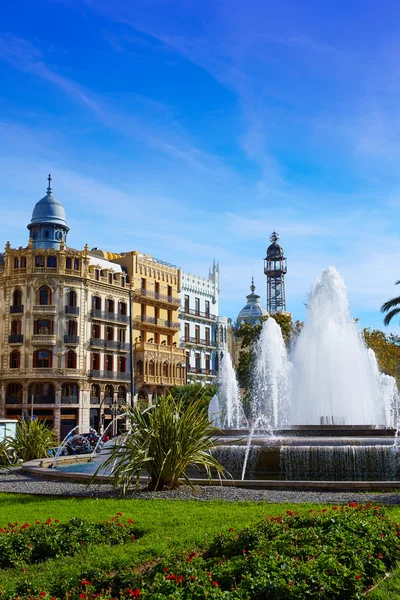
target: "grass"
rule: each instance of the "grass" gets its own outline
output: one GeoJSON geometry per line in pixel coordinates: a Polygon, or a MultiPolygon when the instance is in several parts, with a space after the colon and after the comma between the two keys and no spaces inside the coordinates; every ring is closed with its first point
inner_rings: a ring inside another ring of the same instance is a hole
{"type": "MultiPolygon", "coordinates": [[[[28,580],[42,584],[44,590],[53,581],[56,573],[63,579],[73,582],[91,568],[96,567],[111,570],[117,567],[141,565],[175,553],[201,547],[203,543],[215,535],[232,527],[239,529],[255,522],[267,514],[275,516],[287,509],[297,510],[321,507],[315,504],[298,505],[245,502],[212,501],[208,502],[184,501],[109,499],[71,499],[0,494],[0,526],[13,522],[33,522],[37,519],[42,521],[50,517],[64,521],[75,516],[85,516],[88,520],[97,521],[114,516],[119,510],[126,517],[132,518],[145,535],[131,545],[110,547],[101,544],[91,550],[72,557],[50,560],[42,564],[29,566],[24,573],[14,570],[3,571],[0,575],[1,585],[7,587],[23,580],[28,580]]],[[[371,600],[392,600],[400,596],[400,568],[367,597],[371,600]]],[[[400,521],[400,507],[394,507],[387,510],[394,520],[400,521]]]]}

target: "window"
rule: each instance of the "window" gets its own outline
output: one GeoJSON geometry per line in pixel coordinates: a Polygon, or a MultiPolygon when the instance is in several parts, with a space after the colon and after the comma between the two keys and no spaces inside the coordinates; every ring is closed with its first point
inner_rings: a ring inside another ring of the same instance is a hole
{"type": "Polygon", "coordinates": [[[53,321],[49,319],[39,319],[34,321],[34,334],[37,335],[51,335],[53,332],[53,321]]]}
{"type": "Polygon", "coordinates": [[[184,298],[184,308],[185,312],[188,312],[189,310],[189,295],[185,295],[184,298]]]}
{"type": "Polygon", "coordinates": [[[57,266],[57,257],[55,256],[48,256],[47,259],[47,267],[50,268],[56,268],[57,266]]]}
{"type": "Polygon", "coordinates": [[[19,259],[20,258],[16,257],[14,259],[14,269],[19,269],[19,259]]]}
{"type": "Polygon", "coordinates": [[[163,364],[163,375],[164,377],[168,377],[168,364],[169,363],[165,362],[163,364]]]}
{"type": "Polygon", "coordinates": [[[200,326],[196,325],[195,328],[195,342],[198,343],[200,342],[200,326]]]}
{"type": "Polygon", "coordinates": [[[75,352],[73,350],[69,350],[66,354],[66,368],[71,369],[76,369],[77,361],[77,356],[75,352]]]}
{"type": "Polygon", "coordinates": [[[98,353],[92,353],[91,356],[91,366],[92,370],[100,370],[100,354],[98,353]]]}
{"type": "Polygon", "coordinates": [[[136,364],[136,371],[138,375],[143,375],[143,361],[139,360],[136,364]]]}
{"type": "Polygon", "coordinates": [[[149,363],[149,374],[150,376],[154,376],[155,372],[155,366],[154,361],[151,360],[149,363]]]}
{"type": "Polygon", "coordinates": [[[124,343],[126,340],[126,333],[125,329],[119,328],[118,333],[118,340],[119,342],[124,343]]]}
{"type": "Polygon", "coordinates": [[[210,359],[210,355],[208,354],[206,354],[205,359],[205,368],[207,371],[211,369],[210,362],[211,362],[210,359]]]}
{"type": "Polygon", "coordinates": [[[70,336],[77,336],[77,323],[76,321],[71,319],[67,321],[67,335],[70,336]]]}
{"type": "Polygon", "coordinates": [[[44,256],[42,255],[39,255],[35,256],[35,267],[39,268],[43,268],[45,265],[44,256]]]}
{"type": "Polygon", "coordinates": [[[68,257],[67,259],[66,257],[66,269],[72,269],[72,258],[68,257]]]}
{"type": "Polygon", "coordinates": [[[114,369],[113,362],[114,362],[113,358],[114,359],[113,355],[109,354],[105,355],[105,370],[108,371],[113,371],[114,369]]]}
{"type": "Polygon", "coordinates": [[[200,300],[199,298],[195,298],[195,311],[196,315],[199,315],[200,311],[200,300]]]}
{"type": "Polygon", "coordinates": [[[79,388],[77,384],[73,383],[63,383],[61,392],[62,398],[68,398],[72,400],[76,403],[78,403],[79,399],[79,388]]]}
{"type": "Polygon", "coordinates": [[[17,289],[13,292],[13,306],[20,306],[22,303],[22,294],[21,290],[17,289]]]}
{"type": "Polygon", "coordinates": [[[141,313],[142,321],[144,321],[143,317],[147,316],[146,315],[146,305],[142,304],[141,305],[141,313]]]}
{"type": "Polygon", "coordinates": [[[113,283],[113,275],[112,273],[108,273],[108,283],[111,284],[113,283]]]}
{"type": "Polygon", "coordinates": [[[210,303],[207,299],[205,302],[205,314],[208,318],[210,315],[210,303]]]}
{"type": "Polygon", "coordinates": [[[160,340],[160,334],[158,333],[154,333],[154,342],[155,344],[159,344],[160,340]]]}
{"type": "Polygon", "coordinates": [[[154,310],[154,315],[156,320],[159,319],[160,315],[160,311],[159,307],[155,307],[154,310]]]}
{"type": "Polygon", "coordinates": [[[118,389],[118,399],[121,400],[126,400],[127,392],[126,386],[119,386],[118,389]]]}
{"type": "Polygon", "coordinates": [[[105,400],[108,400],[108,404],[112,403],[114,394],[114,389],[112,385],[108,384],[105,387],[105,400]]]}
{"type": "Polygon", "coordinates": [[[205,329],[205,340],[207,345],[211,344],[210,343],[210,329],[211,328],[207,327],[205,329]]]}
{"type": "Polygon", "coordinates": [[[6,389],[6,398],[10,400],[14,404],[18,403],[22,403],[22,398],[23,388],[21,384],[19,383],[9,383],[6,389]]]}
{"type": "Polygon", "coordinates": [[[155,297],[158,298],[159,298],[160,289],[160,285],[159,282],[155,282],[154,284],[155,288],[155,297]]]}
{"type": "Polygon", "coordinates": [[[95,269],[94,273],[95,275],[95,279],[98,280],[100,279],[100,271],[99,269],[95,269]]]}
{"type": "Polygon", "coordinates": [[[101,332],[100,325],[98,324],[93,324],[92,327],[92,338],[97,339],[99,339],[101,336],[101,332]]]}
{"type": "Polygon", "coordinates": [[[71,290],[67,295],[67,302],[68,306],[72,306],[75,307],[77,302],[77,295],[75,291],[71,290]]]}
{"type": "Polygon", "coordinates": [[[74,259],[74,270],[79,270],[80,266],[80,262],[79,259],[74,259]]]}
{"type": "Polygon", "coordinates": [[[26,258],[24,255],[22,258],[21,256],[20,263],[20,267],[22,268],[26,268],[26,258]]]}
{"type": "Polygon", "coordinates": [[[142,293],[145,293],[146,289],[146,280],[147,279],[143,278],[141,280],[141,285],[142,293]]]}
{"type": "Polygon", "coordinates": [[[91,389],[91,398],[97,399],[100,400],[100,385],[98,384],[92,384],[91,389]]]}
{"type": "Polygon", "coordinates": [[[114,301],[111,299],[106,299],[106,305],[105,309],[107,313],[108,312],[114,313],[114,301]]]}
{"type": "Polygon", "coordinates": [[[168,297],[170,300],[172,297],[172,286],[169,285],[167,289],[168,297]]]}
{"type": "Polygon", "coordinates": [[[185,323],[184,328],[185,333],[184,334],[185,341],[189,341],[190,333],[190,328],[189,323],[185,323]]]}
{"type": "Polygon", "coordinates": [[[126,315],[127,313],[127,306],[125,302],[119,302],[118,307],[118,313],[121,315],[126,315]]]}
{"type": "Polygon", "coordinates": [[[118,372],[123,373],[127,372],[126,371],[126,357],[124,356],[119,356],[118,359],[118,372]]]}
{"type": "Polygon", "coordinates": [[[92,308],[95,310],[101,310],[101,298],[97,296],[93,296],[92,301],[92,308]]]}
{"type": "Polygon", "coordinates": [[[52,365],[52,355],[50,351],[46,350],[36,350],[33,357],[34,368],[50,368],[52,365]]]}
{"type": "Polygon", "coordinates": [[[114,339],[114,328],[110,326],[106,327],[106,340],[111,341],[115,340],[114,339]]]}
{"type": "Polygon", "coordinates": [[[12,320],[11,325],[11,335],[17,335],[21,334],[21,321],[19,320],[12,320]]]}
{"type": "Polygon", "coordinates": [[[201,357],[200,353],[196,353],[195,356],[195,364],[196,370],[200,370],[201,366],[201,357]]]}
{"type": "Polygon", "coordinates": [[[12,369],[16,369],[20,368],[20,352],[17,350],[13,350],[10,354],[10,368],[12,369]]]}
{"type": "Polygon", "coordinates": [[[46,286],[41,286],[39,289],[39,305],[50,305],[51,303],[51,289],[46,286]]]}

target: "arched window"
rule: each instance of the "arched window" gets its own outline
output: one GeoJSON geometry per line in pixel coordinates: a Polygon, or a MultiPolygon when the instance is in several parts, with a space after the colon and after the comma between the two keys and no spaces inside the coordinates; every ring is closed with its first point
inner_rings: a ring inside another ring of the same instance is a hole
{"type": "Polygon", "coordinates": [[[143,375],[143,361],[139,360],[136,364],[136,370],[138,375],[143,375]]]}
{"type": "Polygon", "coordinates": [[[41,286],[38,291],[38,292],[39,305],[50,305],[51,303],[51,291],[49,287],[47,286],[41,286]]]}
{"type": "Polygon", "coordinates": [[[114,313],[114,301],[111,299],[106,299],[106,305],[105,309],[107,313],[108,312],[114,313]]]}
{"type": "Polygon", "coordinates": [[[113,341],[114,339],[114,328],[111,326],[107,326],[106,329],[106,340],[109,341],[113,341]]]}
{"type": "Polygon", "coordinates": [[[93,324],[92,327],[92,338],[96,339],[100,339],[101,337],[101,329],[99,324],[93,324]]]}
{"type": "Polygon", "coordinates": [[[16,369],[20,368],[20,354],[19,350],[14,349],[10,354],[10,369],[16,369]]]}
{"type": "Polygon", "coordinates": [[[74,383],[62,383],[61,400],[62,402],[75,403],[79,403],[79,386],[74,383]]]}
{"type": "Polygon", "coordinates": [[[67,302],[68,306],[73,306],[74,308],[77,304],[77,295],[75,291],[73,290],[72,290],[67,293],[67,302]]]}
{"type": "Polygon", "coordinates": [[[126,401],[127,391],[126,386],[124,386],[120,385],[118,388],[118,400],[121,400],[126,401]]]}
{"type": "Polygon", "coordinates": [[[55,389],[53,383],[37,383],[35,384],[31,384],[29,388],[28,396],[31,401],[32,395],[35,403],[45,403],[43,404],[55,403],[55,389]]]}
{"type": "Polygon", "coordinates": [[[45,266],[45,262],[44,257],[43,255],[36,255],[35,258],[35,267],[39,268],[43,268],[45,266]]]}
{"type": "Polygon", "coordinates": [[[124,356],[119,356],[118,359],[118,372],[121,373],[125,373],[126,371],[126,357],[124,356]]]}
{"type": "Polygon", "coordinates": [[[91,399],[95,399],[99,401],[100,401],[100,385],[98,384],[92,384],[91,389],[91,399]]]}
{"type": "Polygon", "coordinates": [[[20,306],[22,303],[22,294],[21,290],[17,289],[13,292],[13,306],[20,306]]]}
{"type": "Polygon", "coordinates": [[[164,377],[168,377],[168,364],[169,363],[165,362],[163,364],[163,375],[164,377]]]}
{"type": "Polygon", "coordinates": [[[19,259],[20,258],[16,257],[14,259],[14,269],[19,269],[19,259]]]}
{"type": "Polygon", "coordinates": [[[153,360],[152,359],[149,363],[149,374],[150,376],[154,376],[155,372],[155,365],[153,360]]]}
{"type": "Polygon", "coordinates": [[[75,257],[74,262],[74,270],[79,270],[80,266],[80,262],[78,258],[77,260],[75,257]]]}
{"type": "Polygon", "coordinates": [[[21,334],[21,321],[18,319],[14,319],[11,323],[11,335],[17,335],[21,334]]]}
{"type": "Polygon", "coordinates": [[[67,335],[76,337],[77,335],[77,323],[75,320],[71,319],[67,321],[67,335]]]}
{"type": "Polygon", "coordinates": [[[113,365],[114,359],[113,355],[111,354],[106,354],[105,357],[105,370],[108,371],[113,371],[114,369],[113,365]]]}
{"type": "Polygon", "coordinates": [[[92,308],[95,310],[101,310],[101,298],[97,296],[93,296],[92,299],[92,308]]]}
{"type": "Polygon", "coordinates": [[[113,386],[111,384],[107,384],[105,387],[105,398],[104,396],[105,403],[109,403],[108,404],[112,403],[113,400],[114,390],[113,386]]]}
{"type": "Polygon", "coordinates": [[[38,350],[34,352],[33,357],[33,364],[34,368],[50,368],[52,365],[52,353],[48,350],[38,350]]]}
{"type": "Polygon", "coordinates": [[[22,258],[21,256],[20,263],[20,268],[26,268],[26,258],[24,255],[22,258]]]}
{"type": "Polygon", "coordinates": [[[66,368],[71,369],[76,369],[77,361],[77,356],[75,351],[71,350],[70,350],[66,352],[66,368]]]}
{"type": "Polygon", "coordinates": [[[57,257],[53,255],[51,255],[47,257],[47,267],[50,268],[56,268],[57,266],[57,257]]]}
{"type": "Polygon", "coordinates": [[[126,315],[127,313],[127,306],[125,302],[119,302],[118,307],[118,311],[120,315],[126,315]]]}
{"type": "Polygon", "coordinates": [[[69,256],[67,259],[66,257],[66,269],[72,269],[72,260],[69,256]]]}
{"type": "Polygon", "coordinates": [[[98,353],[92,353],[91,356],[91,366],[92,370],[96,371],[100,370],[100,354],[98,353]]]}
{"type": "Polygon", "coordinates": [[[6,403],[9,404],[21,404],[22,402],[22,396],[23,388],[21,384],[19,383],[9,383],[6,389],[6,403]]]}

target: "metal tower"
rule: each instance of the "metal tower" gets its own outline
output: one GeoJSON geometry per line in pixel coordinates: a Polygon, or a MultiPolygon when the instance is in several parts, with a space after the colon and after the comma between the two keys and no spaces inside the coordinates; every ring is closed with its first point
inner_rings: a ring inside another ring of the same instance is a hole
{"type": "Polygon", "coordinates": [[[267,311],[271,314],[282,311],[286,311],[285,286],[284,277],[287,272],[286,260],[282,247],[277,243],[279,236],[274,230],[270,237],[271,244],[268,248],[264,262],[264,272],[267,278],[267,311]]]}

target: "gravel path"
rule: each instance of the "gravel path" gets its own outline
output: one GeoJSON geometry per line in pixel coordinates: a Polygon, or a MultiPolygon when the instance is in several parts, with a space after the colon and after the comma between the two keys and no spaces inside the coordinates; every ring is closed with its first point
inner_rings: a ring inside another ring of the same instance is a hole
{"type": "MultiPolygon", "coordinates": [[[[292,503],[328,503],[341,504],[353,501],[360,503],[371,502],[375,504],[400,505],[400,492],[385,492],[377,493],[349,492],[264,490],[216,486],[198,486],[195,495],[188,486],[183,486],[178,489],[162,492],[137,491],[129,496],[141,499],[190,500],[202,501],[215,500],[238,501],[261,501],[277,503],[287,502],[292,503]]],[[[104,484],[87,487],[86,484],[69,481],[51,480],[28,474],[18,469],[0,470],[0,492],[17,493],[71,497],[107,498],[118,497],[118,493],[114,491],[111,485],[104,484]]]]}

